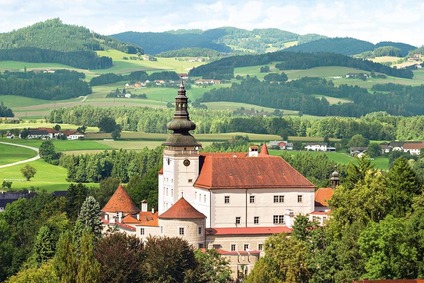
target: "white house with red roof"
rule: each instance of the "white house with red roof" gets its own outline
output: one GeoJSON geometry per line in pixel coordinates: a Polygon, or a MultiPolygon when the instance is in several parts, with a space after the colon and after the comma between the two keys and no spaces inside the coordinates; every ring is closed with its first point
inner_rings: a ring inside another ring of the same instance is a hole
{"type": "MultiPolygon", "coordinates": [[[[259,147],[251,147],[247,153],[200,153],[201,146],[190,133],[197,126],[190,120],[187,109],[188,101],[182,82],[176,98],[176,108],[173,119],[167,124],[167,128],[173,132],[164,143],[163,166],[158,175],[158,212],[147,212],[147,203],[142,204],[141,212],[132,202],[121,185],[107,204],[102,210],[105,216],[103,221],[107,225],[114,225],[122,230],[142,238],[158,235],[182,237],[196,248],[214,248],[222,255],[228,258],[234,274],[248,273],[263,252],[263,245],[268,236],[278,233],[290,233],[295,214],[307,215],[315,211],[315,186],[282,158],[269,155],[265,143],[259,153],[259,147]]],[[[326,213],[325,210],[317,213],[326,213]]]]}

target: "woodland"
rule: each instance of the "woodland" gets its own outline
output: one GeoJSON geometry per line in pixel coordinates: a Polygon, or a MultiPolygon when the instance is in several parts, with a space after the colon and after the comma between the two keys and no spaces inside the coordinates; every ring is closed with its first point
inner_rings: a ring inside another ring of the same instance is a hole
{"type": "MultiPolygon", "coordinates": [[[[368,88],[345,84],[337,85],[330,79],[311,77],[289,80],[286,72],[324,66],[336,66],[356,68],[360,79],[383,79],[389,77],[407,81],[415,77],[411,69],[400,69],[362,59],[380,55],[401,56],[424,53],[423,49],[401,43],[385,42],[374,44],[350,38],[328,38],[312,34],[303,36],[275,29],[257,29],[249,31],[229,27],[205,31],[195,30],[181,30],[164,33],[138,33],[128,32],[108,37],[97,34],[85,28],[63,24],[60,19],[53,19],[12,32],[0,34],[0,61],[46,62],[93,70],[117,67],[114,58],[96,55],[98,51],[120,50],[127,59],[120,61],[119,72],[98,72],[88,78],[83,73],[65,70],[50,72],[6,70],[0,74],[0,95],[13,95],[55,101],[89,95],[122,85],[151,80],[180,80],[176,70],[167,68],[141,67],[126,69],[131,60],[138,62],[144,52],[169,58],[181,56],[205,56],[209,63],[190,70],[190,77],[223,80],[224,87],[207,88],[190,106],[190,119],[196,122],[195,134],[237,133],[276,134],[284,140],[294,137],[318,137],[342,150],[352,146],[369,146],[369,157],[359,158],[347,165],[336,165],[341,181],[329,203],[332,213],[326,226],[320,228],[306,217],[297,215],[292,235],[282,234],[271,236],[264,245],[266,254],[243,282],[350,282],[361,279],[424,278],[424,158],[399,152],[389,153],[390,169],[383,171],[372,167],[370,159],[381,155],[380,141],[409,140],[424,140],[424,87],[392,83],[376,84],[368,88]],[[258,110],[241,107],[234,110],[209,110],[205,104],[213,102],[234,102],[266,107],[272,110],[258,110]],[[252,75],[235,76],[235,67],[255,67],[263,77],[263,81],[252,75]],[[284,48],[291,42],[300,43],[287,51],[267,52],[284,48]],[[344,102],[329,103],[332,97],[344,102]],[[290,110],[298,111],[297,115],[284,113],[290,110]]],[[[147,199],[150,208],[157,208],[158,171],[161,167],[163,148],[130,150],[107,150],[90,154],[63,154],[55,150],[53,141],[42,141],[40,155],[44,162],[67,169],[67,179],[71,184],[65,197],[39,191],[36,197],[19,199],[8,206],[0,215],[0,282],[19,282],[229,282],[229,265],[213,250],[201,253],[179,238],[149,238],[146,242],[118,233],[101,233],[100,210],[122,182],[135,204],[147,199]]],[[[168,133],[166,125],[174,111],[172,102],[168,102],[167,108],[133,107],[124,106],[102,107],[83,105],[53,109],[44,119],[59,126],[63,123],[77,125],[79,132],[93,126],[119,140],[121,130],[149,133],[168,133]]],[[[318,187],[327,187],[336,163],[324,154],[293,153],[281,151],[277,153],[318,187]]],[[[225,142],[214,142],[202,149],[208,152],[246,152],[250,143],[248,136],[237,135],[225,142]]],[[[0,117],[14,117],[13,110],[1,102],[0,117]]],[[[16,134],[28,132],[28,128],[9,130],[16,134]]],[[[295,149],[303,148],[302,142],[294,141],[295,149]]],[[[185,86],[189,89],[195,81],[190,79],[185,86]]]]}

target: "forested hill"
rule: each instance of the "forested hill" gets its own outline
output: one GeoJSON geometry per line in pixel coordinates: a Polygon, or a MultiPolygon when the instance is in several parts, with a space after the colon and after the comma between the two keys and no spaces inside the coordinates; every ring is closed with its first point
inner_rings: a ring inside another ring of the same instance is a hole
{"type": "Polygon", "coordinates": [[[234,67],[260,66],[274,63],[276,68],[281,70],[298,69],[307,69],[322,66],[339,66],[350,67],[370,72],[376,72],[397,77],[412,78],[414,73],[410,70],[393,68],[366,60],[358,59],[343,55],[331,53],[297,53],[286,51],[279,51],[275,52],[258,55],[248,55],[227,57],[193,69],[189,73],[190,76],[201,76],[208,79],[231,79],[234,75],[234,67]]]}
{"type": "Polygon", "coordinates": [[[344,37],[346,38],[324,38],[317,40],[294,46],[287,49],[287,51],[300,52],[309,52],[313,53],[318,52],[328,52],[346,55],[354,55],[377,49],[383,47],[391,47],[399,49],[399,54],[397,55],[403,57],[407,55],[409,51],[416,49],[414,46],[402,43],[392,42],[380,42],[375,45],[369,42],[352,38],[344,37]]]}
{"type": "Polygon", "coordinates": [[[224,27],[204,31],[198,30],[181,30],[155,33],[151,32],[127,32],[111,35],[111,37],[143,47],[145,52],[149,54],[157,54],[168,51],[194,47],[211,49],[220,52],[228,53],[232,52],[253,53],[264,53],[268,51],[284,49],[286,43],[295,41],[301,43],[312,41],[324,37],[316,34],[301,35],[277,29],[255,29],[251,31],[232,27],[224,27]]]}
{"type": "Polygon", "coordinates": [[[142,48],[126,43],[121,42],[115,39],[95,33],[84,27],[64,24],[60,19],[56,18],[37,23],[33,25],[6,33],[0,33],[0,49],[10,49],[32,47],[42,49],[66,52],[77,51],[91,51],[102,50],[106,48],[113,48],[127,53],[134,54],[138,52],[143,53],[142,48]]]}

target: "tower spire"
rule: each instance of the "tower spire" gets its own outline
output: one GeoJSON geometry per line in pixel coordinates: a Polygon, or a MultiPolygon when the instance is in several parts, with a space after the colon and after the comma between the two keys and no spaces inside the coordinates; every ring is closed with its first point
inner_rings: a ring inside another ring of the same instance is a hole
{"type": "Polygon", "coordinates": [[[167,125],[167,129],[174,132],[169,136],[164,145],[169,146],[201,146],[189,132],[197,127],[194,122],[190,121],[189,117],[188,108],[188,99],[186,95],[186,92],[183,81],[182,79],[177,94],[175,98],[175,111],[172,119],[167,125]]]}

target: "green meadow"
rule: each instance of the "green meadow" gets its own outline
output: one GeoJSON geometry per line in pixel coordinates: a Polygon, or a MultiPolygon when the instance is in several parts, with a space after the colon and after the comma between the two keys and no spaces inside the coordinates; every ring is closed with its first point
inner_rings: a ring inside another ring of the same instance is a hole
{"type": "Polygon", "coordinates": [[[13,146],[0,143],[0,165],[8,164],[27,159],[29,159],[36,156],[37,154],[35,151],[27,148],[13,146]]]}
{"type": "MultiPolygon", "coordinates": [[[[352,162],[356,162],[356,159],[348,154],[349,153],[341,152],[327,152],[311,151],[307,151],[308,154],[315,155],[320,155],[324,154],[332,161],[338,164],[347,165],[352,162]]],[[[384,170],[388,170],[389,168],[389,159],[385,157],[376,157],[378,158],[374,158],[371,162],[374,167],[378,169],[384,170]]],[[[270,155],[281,155],[282,150],[269,150],[270,155]]],[[[305,151],[296,151],[292,150],[294,151],[290,151],[290,154],[294,156],[298,155],[299,154],[307,152],[305,151]]]]}
{"type": "Polygon", "coordinates": [[[62,167],[49,164],[40,159],[29,163],[21,164],[13,166],[0,169],[0,181],[6,180],[12,182],[12,189],[37,188],[51,192],[57,190],[66,190],[69,186],[70,183],[66,181],[67,174],[67,170],[62,167]],[[22,175],[21,170],[26,164],[29,164],[37,170],[36,174],[30,181],[26,181],[22,175]]]}

